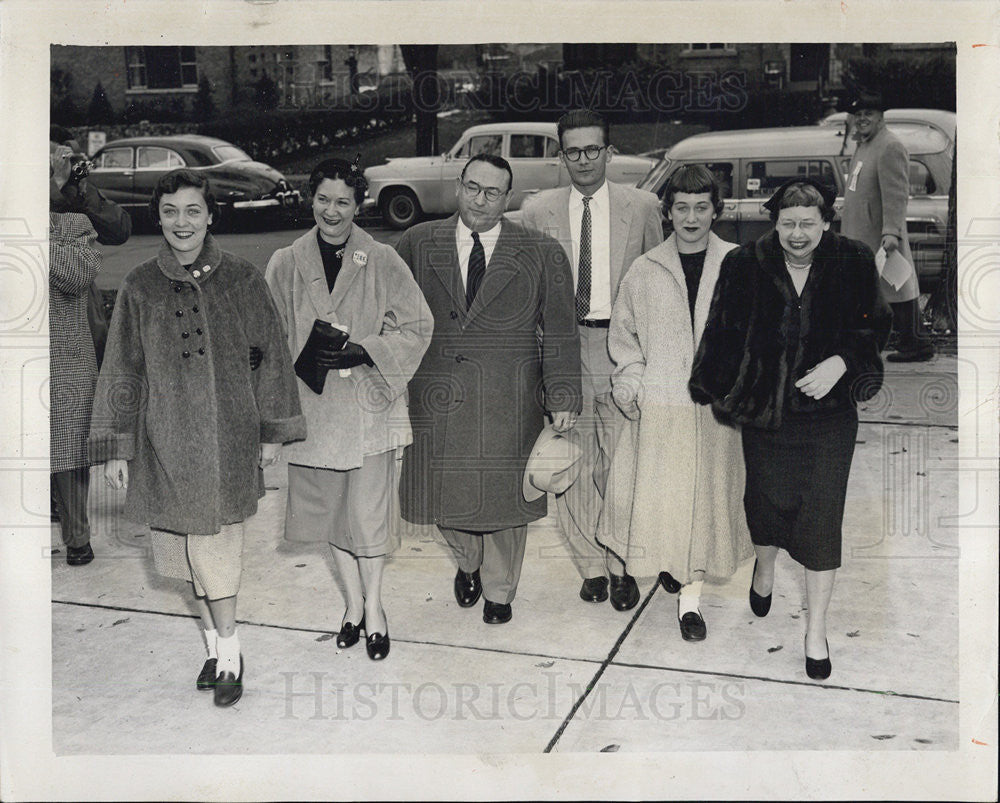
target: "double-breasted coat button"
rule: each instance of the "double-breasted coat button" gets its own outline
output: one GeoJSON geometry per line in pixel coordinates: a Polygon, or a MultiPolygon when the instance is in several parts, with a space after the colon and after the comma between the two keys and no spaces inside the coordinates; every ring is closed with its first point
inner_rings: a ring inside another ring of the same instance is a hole
{"type": "Polygon", "coordinates": [[[183,310],[177,310],[175,313],[176,317],[183,317],[184,313],[183,310]]]}
{"type": "Polygon", "coordinates": [[[185,358],[189,358],[190,356],[190,352],[186,350],[182,352],[182,357],[185,358]]]}
{"type": "Polygon", "coordinates": [[[189,332],[185,331],[181,333],[182,338],[187,339],[189,336],[189,332]]]}
{"type": "Polygon", "coordinates": [[[456,355],[455,359],[456,363],[460,363],[464,361],[464,356],[459,354],[460,355],[456,355]]]}
{"type": "Polygon", "coordinates": [[[205,351],[206,350],[202,347],[199,347],[198,350],[198,354],[200,355],[204,355],[205,351]]]}
{"type": "Polygon", "coordinates": [[[456,311],[452,310],[449,314],[451,319],[454,320],[458,318],[458,314],[456,311]]]}
{"type": "Polygon", "coordinates": [[[192,308],[192,312],[197,313],[199,312],[199,309],[197,305],[194,305],[192,308]]]}
{"type": "Polygon", "coordinates": [[[200,327],[195,329],[196,333],[196,334],[201,335],[203,334],[202,330],[200,327]]]}

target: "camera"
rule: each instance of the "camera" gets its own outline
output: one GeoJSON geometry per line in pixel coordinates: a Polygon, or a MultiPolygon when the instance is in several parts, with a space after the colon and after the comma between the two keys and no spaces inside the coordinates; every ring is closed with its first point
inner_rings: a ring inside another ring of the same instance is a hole
{"type": "Polygon", "coordinates": [[[87,177],[95,165],[84,155],[79,153],[73,153],[68,157],[71,167],[69,181],[73,183],[78,183],[87,177]]]}

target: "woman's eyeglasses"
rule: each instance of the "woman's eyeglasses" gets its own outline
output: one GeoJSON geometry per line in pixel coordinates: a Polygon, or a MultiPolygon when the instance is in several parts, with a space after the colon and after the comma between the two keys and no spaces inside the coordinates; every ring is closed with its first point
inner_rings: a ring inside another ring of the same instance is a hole
{"type": "Polygon", "coordinates": [[[588,161],[592,161],[598,158],[599,154],[608,146],[589,146],[585,148],[572,148],[563,149],[562,152],[566,159],[572,162],[576,162],[580,160],[582,154],[586,155],[588,161]]]}
{"type": "Polygon", "coordinates": [[[487,201],[494,202],[498,200],[506,192],[496,187],[484,187],[473,181],[460,181],[465,193],[470,199],[474,199],[482,192],[487,201]]]}

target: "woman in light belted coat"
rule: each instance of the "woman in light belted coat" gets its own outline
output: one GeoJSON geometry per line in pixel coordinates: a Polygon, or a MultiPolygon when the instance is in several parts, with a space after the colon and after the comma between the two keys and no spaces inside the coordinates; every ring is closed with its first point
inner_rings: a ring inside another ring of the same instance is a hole
{"type": "Polygon", "coordinates": [[[429,343],[433,327],[432,315],[408,267],[390,246],[379,243],[352,222],[367,186],[359,167],[337,158],[321,162],[309,176],[316,226],[287,247],[274,252],[265,275],[284,322],[292,357],[300,355],[318,319],[350,332],[342,351],[312,357],[327,374],[320,393],[299,378],[299,390],[309,430],[307,440],[288,449],[289,482],[285,537],[293,541],[328,541],[346,594],[346,607],[337,641],[341,648],[353,646],[365,629],[367,654],[375,661],[387,656],[390,643],[386,618],[381,599],[381,581],[386,558],[398,545],[398,458],[412,439],[405,390],[429,343]]]}
{"type": "Polygon", "coordinates": [[[706,638],[707,628],[698,605],[704,578],[728,579],[753,552],[743,508],[744,472],[739,429],[718,422],[710,411],[691,400],[687,380],[708,314],[723,258],[735,246],[712,233],[710,228],[722,205],[718,185],[706,168],[689,165],[671,177],[664,199],[674,232],[667,240],[635,261],[625,276],[611,314],[608,347],[616,366],[612,379],[612,398],[631,422],[631,431],[615,449],[608,484],[610,500],[600,521],[598,535],[603,543],[622,557],[629,572],[638,577],[658,575],[667,592],[679,592],[677,616],[682,637],[690,642],[706,638]]]}

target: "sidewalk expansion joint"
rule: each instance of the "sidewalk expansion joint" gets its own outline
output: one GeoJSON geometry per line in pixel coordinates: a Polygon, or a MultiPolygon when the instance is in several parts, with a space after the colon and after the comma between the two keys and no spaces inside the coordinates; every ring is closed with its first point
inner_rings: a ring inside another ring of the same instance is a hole
{"type": "Polygon", "coordinates": [[[646,669],[696,675],[758,681],[782,685],[803,686],[811,688],[858,692],[907,699],[954,704],[958,704],[959,700],[901,692],[860,687],[854,687],[834,684],[795,680],[789,680],[737,673],[664,666],[645,663],[627,662],[612,662],[615,668],[646,669]]]}
{"type": "Polygon", "coordinates": [[[550,753],[554,748],[575,715],[595,687],[606,670],[620,650],[622,645],[640,616],[648,605],[660,584],[657,580],[635,612],[609,652],[608,656],[604,659],[584,691],[574,704],[543,751],[543,753],[550,753]]]}

